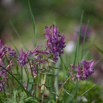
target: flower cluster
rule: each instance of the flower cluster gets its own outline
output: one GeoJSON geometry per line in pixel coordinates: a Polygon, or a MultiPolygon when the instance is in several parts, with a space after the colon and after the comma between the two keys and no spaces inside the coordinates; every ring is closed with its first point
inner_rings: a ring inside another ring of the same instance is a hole
{"type": "Polygon", "coordinates": [[[49,27],[46,26],[44,30],[46,30],[46,33],[44,35],[45,38],[48,37],[48,39],[46,43],[46,49],[45,50],[49,49],[50,51],[53,55],[53,61],[57,62],[56,61],[58,60],[58,56],[60,56],[63,52],[63,48],[65,47],[64,36],[64,32],[61,37],[60,32],[57,32],[58,30],[57,26],[53,24],[54,25],[52,25],[49,27]]]}
{"type": "MultiPolygon", "coordinates": [[[[28,68],[30,68],[32,73],[33,73],[33,76],[36,76],[37,72],[36,67],[38,67],[37,65],[41,64],[48,61],[50,59],[52,59],[55,63],[58,59],[58,55],[59,56],[63,53],[63,49],[65,46],[64,38],[64,34],[60,35],[60,32],[59,34],[58,30],[57,26],[53,24],[49,27],[46,26],[45,29],[46,33],[44,35],[45,38],[48,37],[47,41],[45,45],[45,49],[43,50],[38,50],[38,44],[33,50],[33,51],[26,50],[28,51],[24,52],[22,46],[20,50],[20,55],[18,56],[15,51],[14,48],[12,51],[11,46],[2,46],[1,43],[1,39],[0,42],[0,66],[1,64],[0,71],[0,91],[2,91],[2,87],[3,88],[5,84],[5,80],[8,75],[6,74],[8,74],[2,67],[5,67],[5,66],[2,61],[5,59],[8,59],[6,60],[8,63],[13,59],[15,59],[15,62],[16,60],[19,66],[23,66],[27,64],[29,64],[28,68]],[[32,59],[31,60],[31,55],[34,58],[32,59]]],[[[7,69],[12,65],[11,61],[10,64],[5,68],[7,69]]]]}
{"type": "Polygon", "coordinates": [[[27,50],[25,54],[23,54],[23,48],[21,48],[20,51],[20,56],[16,57],[19,59],[17,59],[19,66],[24,66],[26,62],[26,59],[28,52],[27,50]]]}
{"type": "Polygon", "coordinates": [[[93,65],[95,61],[93,60],[91,60],[87,61],[83,59],[82,61],[78,62],[77,66],[74,66],[74,69],[72,65],[69,66],[75,70],[75,71],[73,74],[69,68],[69,70],[71,74],[72,79],[74,80],[75,76],[78,80],[79,81],[80,80],[84,80],[85,79],[92,74],[94,69],[93,70],[93,65]],[[76,69],[77,67],[77,71],[76,69]]]}

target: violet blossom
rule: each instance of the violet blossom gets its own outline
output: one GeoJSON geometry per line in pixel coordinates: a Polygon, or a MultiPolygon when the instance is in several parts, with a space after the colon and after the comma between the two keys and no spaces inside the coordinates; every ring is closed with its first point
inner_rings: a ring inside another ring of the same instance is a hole
{"type": "Polygon", "coordinates": [[[58,56],[60,56],[63,52],[63,48],[65,47],[64,36],[64,32],[61,36],[60,33],[59,34],[58,29],[56,25],[53,24],[49,27],[46,26],[44,30],[47,32],[44,34],[45,39],[46,38],[48,38],[48,39],[45,45],[46,45],[46,50],[48,50],[49,49],[52,54],[53,52],[53,60],[56,62],[58,60],[58,56]]]}
{"type": "Polygon", "coordinates": [[[16,57],[19,59],[17,59],[19,66],[24,66],[26,62],[26,59],[28,52],[27,50],[25,54],[23,54],[23,48],[21,48],[20,51],[20,56],[16,57]]]}
{"type": "Polygon", "coordinates": [[[34,57],[33,60],[36,61],[39,59],[41,59],[41,57],[42,56],[38,55],[34,57]]]}
{"type": "Polygon", "coordinates": [[[12,51],[11,48],[12,47],[8,46],[8,50],[9,54],[15,57],[16,59],[16,53],[14,49],[12,51]]]}
{"type": "Polygon", "coordinates": [[[37,48],[40,46],[37,45],[34,49],[33,51],[29,51],[28,56],[30,56],[34,54],[35,52],[36,54],[37,48]]]}
{"type": "MultiPolygon", "coordinates": [[[[90,76],[93,72],[94,68],[93,67],[95,61],[93,60],[91,60],[87,61],[83,59],[82,61],[79,61],[77,66],[70,65],[70,67],[74,69],[75,70],[74,73],[75,76],[76,74],[76,78],[79,80],[77,81],[82,80],[83,80],[90,76]],[[77,71],[76,69],[77,67],[77,71]],[[74,67],[75,67],[76,68],[74,68],[74,67]]],[[[71,72],[69,69],[70,73],[71,73],[71,72]]]]}

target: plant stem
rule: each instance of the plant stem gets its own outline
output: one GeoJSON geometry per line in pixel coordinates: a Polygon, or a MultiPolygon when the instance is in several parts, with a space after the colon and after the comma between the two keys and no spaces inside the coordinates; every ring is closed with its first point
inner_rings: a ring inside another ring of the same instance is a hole
{"type": "MultiPolygon", "coordinates": [[[[40,95],[40,91],[41,91],[41,76],[42,76],[42,70],[40,70],[40,79],[39,80],[37,80],[37,83],[38,83],[37,89],[38,88],[38,100],[40,95]]],[[[41,65],[41,69],[42,69],[44,64],[41,65]]],[[[46,55],[44,54],[44,58],[43,59],[45,59],[45,57],[46,55]]],[[[38,71],[37,72],[38,72],[38,71]]],[[[38,73],[37,73],[38,74],[38,73]]],[[[37,78],[38,78],[38,77],[37,78]]]]}
{"type": "MultiPolygon", "coordinates": [[[[47,78],[46,72],[44,76],[43,88],[43,92],[42,99],[42,103],[43,103],[44,96],[44,92],[45,86],[44,85],[46,82],[46,76],[47,78]]],[[[47,66],[46,70],[47,72],[49,65],[49,60],[47,66]]]]}
{"type": "MultiPolygon", "coordinates": [[[[13,84],[16,90],[16,84],[13,77],[12,78],[13,84]]],[[[6,55],[6,52],[4,52],[5,57],[8,63],[9,66],[9,61],[6,55]]],[[[10,68],[10,71],[12,74],[11,67],[8,67],[10,68]]],[[[7,82],[8,83],[8,79],[7,82]]],[[[8,85],[9,85],[10,84],[8,84],[8,85]]]]}
{"type": "Polygon", "coordinates": [[[37,68],[37,95],[39,101],[39,84],[38,73],[38,65],[37,68]]]}
{"type": "Polygon", "coordinates": [[[64,86],[70,78],[72,76],[68,77],[62,86],[58,95],[58,98],[57,98],[55,103],[57,103],[60,95],[62,91],[64,86]]]}
{"type": "Polygon", "coordinates": [[[29,62],[31,73],[33,81],[34,93],[36,98],[36,90],[34,78],[32,70],[31,64],[28,58],[27,58],[29,62]]]}

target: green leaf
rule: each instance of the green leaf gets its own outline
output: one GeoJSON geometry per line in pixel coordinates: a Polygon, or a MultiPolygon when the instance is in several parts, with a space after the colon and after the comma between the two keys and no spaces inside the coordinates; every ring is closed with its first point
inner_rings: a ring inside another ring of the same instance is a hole
{"type": "Polygon", "coordinates": [[[26,103],[39,103],[36,99],[32,97],[29,97],[24,100],[26,103]]]}
{"type": "Polygon", "coordinates": [[[103,54],[103,50],[98,47],[94,44],[95,48],[100,52],[103,54]]]}
{"type": "Polygon", "coordinates": [[[0,68],[1,67],[7,72],[18,82],[21,87],[25,92],[29,97],[30,95],[26,89],[24,87],[15,76],[2,66],[0,64],[0,68]]]}
{"type": "Polygon", "coordinates": [[[103,80],[102,81],[98,83],[91,88],[89,89],[85,92],[77,99],[77,103],[78,103],[78,100],[79,102],[82,97],[83,96],[91,90],[100,84],[103,80]]]}
{"type": "Polygon", "coordinates": [[[30,2],[29,0],[28,0],[29,8],[32,19],[33,26],[34,34],[34,46],[35,48],[37,44],[36,35],[36,29],[35,20],[31,9],[30,2]]]}
{"type": "Polygon", "coordinates": [[[84,12],[83,10],[81,17],[80,25],[80,29],[78,35],[79,33],[78,38],[76,48],[74,60],[74,66],[76,62],[77,59],[79,62],[79,51],[80,47],[79,49],[80,45],[80,40],[81,30],[83,18],[83,14],[84,12]]]}
{"type": "Polygon", "coordinates": [[[88,19],[87,26],[86,27],[84,36],[83,41],[82,49],[81,60],[83,59],[83,53],[84,47],[86,36],[89,23],[89,21],[88,19]]]}
{"type": "Polygon", "coordinates": [[[31,78],[30,77],[29,82],[27,89],[29,92],[31,90],[33,82],[33,79],[31,78]],[[31,85],[31,83],[32,83],[32,84],[31,85]]]}
{"type": "Polygon", "coordinates": [[[52,68],[55,69],[59,69],[56,67],[50,66],[48,67],[52,69],[52,68]]]}

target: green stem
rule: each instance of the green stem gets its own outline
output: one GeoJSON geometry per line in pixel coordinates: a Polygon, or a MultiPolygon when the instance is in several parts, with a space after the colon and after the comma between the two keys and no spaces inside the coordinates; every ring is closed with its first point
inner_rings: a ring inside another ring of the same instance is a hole
{"type": "Polygon", "coordinates": [[[55,103],[57,103],[60,95],[62,91],[64,86],[70,78],[72,76],[68,77],[62,86],[58,95],[58,98],[57,98],[55,103]]]}
{"type": "Polygon", "coordinates": [[[21,87],[25,92],[27,95],[28,96],[29,96],[31,95],[27,92],[29,91],[26,91],[24,87],[14,75],[2,66],[0,64],[0,68],[1,67],[7,72],[19,83],[21,87]]]}
{"type": "MultiPolygon", "coordinates": [[[[45,86],[44,85],[46,82],[46,76],[47,78],[46,72],[44,76],[43,88],[43,92],[42,99],[42,103],[43,103],[44,95],[45,86]]],[[[47,72],[49,65],[49,60],[47,66],[46,70],[47,72]]]]}

